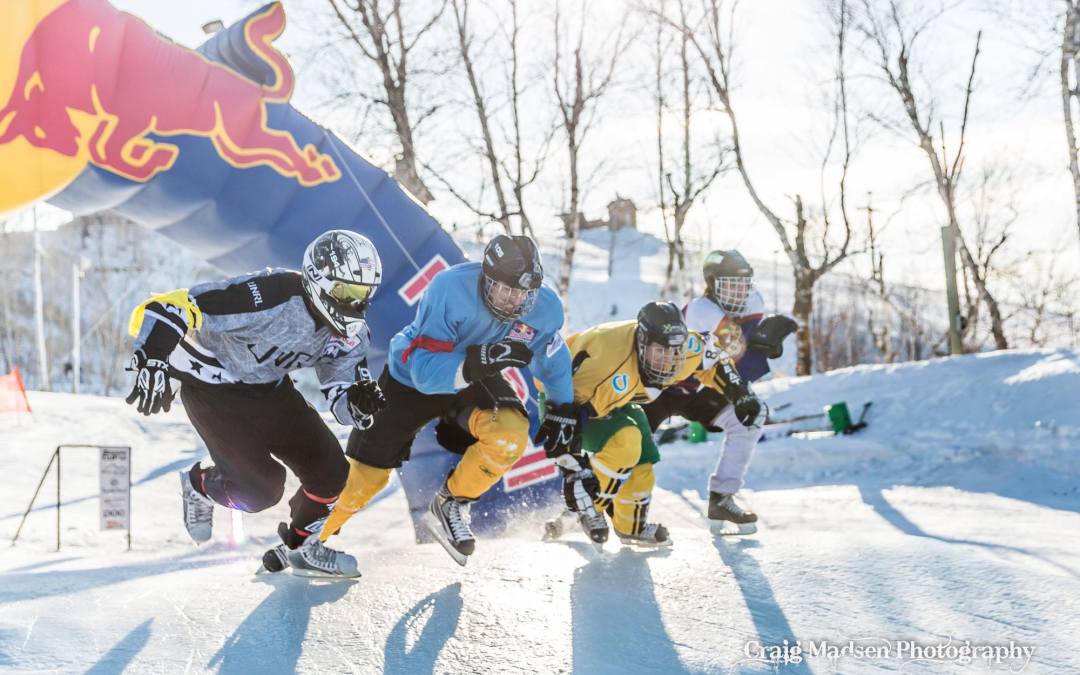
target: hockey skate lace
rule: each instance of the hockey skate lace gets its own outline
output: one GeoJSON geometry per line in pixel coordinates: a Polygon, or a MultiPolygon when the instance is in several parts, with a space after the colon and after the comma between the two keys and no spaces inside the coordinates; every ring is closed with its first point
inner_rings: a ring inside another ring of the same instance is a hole
{"type": "Polygon", "coordinates": [[[473,535],[470,526],[470,519],[469,504],[461,504],[452,500],[448,502],[447,515],[447,519],[454,540],[459,542],[466,539],[472,539],[473,535]]]}
{"type": "Polygon", "coordinates": [[[337,570],[336,558],[339,552],[318,542],[309,546],[305,546],[304,557],[314,565],[324,570],[337,570]]]}
{"type": "Polygon", "coordinates": [[[721,502],[721,506],[727,509],[731,513],[737,516],[743,516],[746,512],[735,500],[733,496],[729,495],[721,502]]]}
{"type": "Polygon", "coordinates": [[[212,519],[214,503],[209,499],[192,490],[192,494],[189,500],[189,508],[186,514],[187,519],[186,522],[190,526],[208,522],[212,519]]]}
{"type": "Polygon", "coordinates": [[[581,521],[588,530],[591,531],[601,530],[606,528],[606,521],[603,515],[597,512],[591,510],[579,513],[581,521]]]}

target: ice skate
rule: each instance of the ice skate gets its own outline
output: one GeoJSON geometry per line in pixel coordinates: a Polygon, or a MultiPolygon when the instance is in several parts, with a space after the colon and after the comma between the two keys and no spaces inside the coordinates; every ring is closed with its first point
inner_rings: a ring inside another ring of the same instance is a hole
{"type": "Polygon", "coordinates": [[[655,548],[671,546],[672,542],[667,528],[662,524],[647,524],[636,534],[626,534],[616,531],[617,536],[623,545],[640,547],[645,548],[655,548]]]}
{"type": "Polygon", "coordinates": [[[308,537],[302,545],[295,549],[287,550],[286,555],[293,574],[297,576],[327,578],[353,578],[361,576],[355,557],[328,547],[322,543],[318,536],[313,535],[308,537]]]}
{"type": "Polygon", "coordinates": [[[708,510],[708,517],[711,531],[718,535],[745,535],[757,533],[757,514],[739,505],[732,494],[710,492],[708,510]]]}
{"type": "Polygon", "coordinates": [[[475,539],[470,526],[470,501],[453,497],[445,484],[436,494],[428,510],[422,518],[425,525],[433,536],[459,565],[465,566],[469,557],[475,549],[475,539]]]}
{"type": "Polygon", "coordinates": [[[275,546],[264,553],[260,567],[256,570],[256,574],[280,572],[290,567],[288,556],[288,549],[283,543],[275,546]]]}
{"type": "Polygon", "coordinates": [[[184,524],[188,533],[196,544],[201,544],[210,540],[212,535],[214,504],[212,500],[198,492],[192,485],[189,470],[179,472],[180,477],[184,524]]]}

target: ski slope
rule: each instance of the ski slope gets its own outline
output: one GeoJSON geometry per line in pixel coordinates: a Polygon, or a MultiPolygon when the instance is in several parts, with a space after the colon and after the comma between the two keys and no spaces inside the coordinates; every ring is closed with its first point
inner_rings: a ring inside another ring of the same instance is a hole
{"type": "Polygon", "coordinates": [[[126,552],[122,533],[97,531],[97,460],[90,453],[66,452],[63,467],[63,549],[55,553],[52,478],[18,543],[0,558],[0,671],[13,672],[431,673],[908,672],[1077,672],[1080,668],[1080,406],[1080,355],[1067,350],[986,354],[892,366],[864,366],[808,378],[779,379],[761,386],[780,417],[816,412],[824,403],[874,401],[868,430],[846,438],[810,433],[772,439],[758,447],[746,495],[763,519],[757,536],[714,538],[701,518],[706,477],[715,458],[715,443],[663,445],[653,517],[671,527],[676,546],[656,552],[631,551],[610,543],[598,554],[576,532],[561,543],[540,543],[540,520],[524,522],[504,538],[482,540],[467,567],[461,569],[436,545],[414,545],[405,500],[396,483],[352,521],[336,543],[359,556],[363,577],[353,582],[311,581],[287,575],[252,575],[286,507],[243,517],[242,531],[219,509],[213,543],[198,549],[189,542],[181,521],[176,472],[206,455],[180,408],[152,418],[139,417],[119,399],[30,392],[34,417],[0,419],[0,453],[7,498],[0,514],[0,535],[9,540],[54,446],[63,442],[130,444],[133,449],[134,551],[126,552]],[[783,646],[784,640],[901,648],[901,640],[925,645],[1023,645],[1035,653],[1004,661],[912,660],[909,655],[809,656],[770,660],[755,647],[783,646]]]}

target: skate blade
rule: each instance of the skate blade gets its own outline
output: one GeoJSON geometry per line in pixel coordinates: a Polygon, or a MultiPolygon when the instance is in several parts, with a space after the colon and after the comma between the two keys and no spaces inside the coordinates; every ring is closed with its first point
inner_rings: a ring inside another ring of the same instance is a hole
{"type": "Polygon", "coordinates": [[[429,532],[457,564],[464,567],[468,561],[468,557],[455,549],[443,532],[441,526],[435,519],[434,515],[429,512],[425,512],[422,518],[423,523],[429,532]]]}
{"type": "Polygon", "coordinates": [[[673,545],[673,541],[671,539],[661,542],[654,542],[631,539],[625,539],[619,536],[620,543],[625,546],[644,549],[655,549],[669,547],[673,545]]]}
{"type": "Polygon", "coordinates": [[[344,580],[358,578],[362,575],[359,570],[354,574],[346,574],[342,573],[338,574],[323,572],[325,571],[304,568],[300,568],[293,566],[291,568],[293,576],[308,578],[312,578],[336,580],[344,580]]]}
{"type": "Polygon", "coordinates": [[[756,523],[736,523],[729,521],[710,521],[709,527],[712,533],[719,536],[743,536],[757,533],[757,528],[756,523]]]}

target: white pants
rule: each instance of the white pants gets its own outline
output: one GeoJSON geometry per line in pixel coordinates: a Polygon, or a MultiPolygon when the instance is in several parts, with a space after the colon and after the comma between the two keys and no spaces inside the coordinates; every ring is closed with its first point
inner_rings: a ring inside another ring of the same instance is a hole
{"type": "Polygon", "coordinates": [[[762,428],[746,428],[737,419],[732,405],[727,405],[714,419],[711,424],[724,429],[724,436],[720,446],[720,453],[717,464],[709,479],[709,490],[716,493],[733,494],[740,490],[755,448],[763,432],[762,428]]]}

